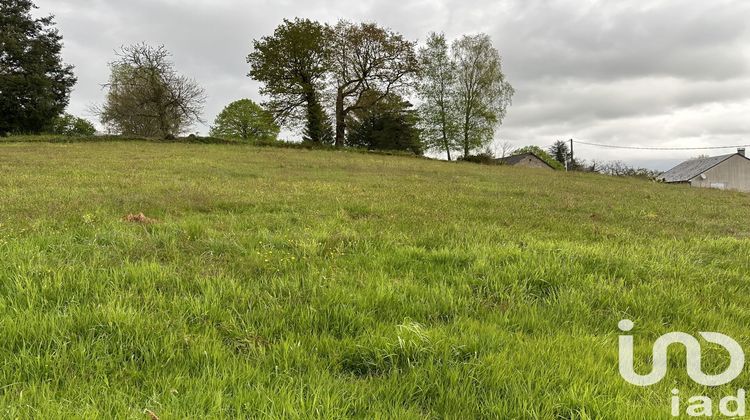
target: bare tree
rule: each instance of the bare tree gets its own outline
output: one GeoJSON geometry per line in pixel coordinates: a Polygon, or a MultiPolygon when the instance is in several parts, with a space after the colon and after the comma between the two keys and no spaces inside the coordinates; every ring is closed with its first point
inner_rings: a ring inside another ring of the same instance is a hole
{"type": "Polygon", "coordinates": [[[351,111],[368,106],[373,106],[393,94],[399,94],[410,87],[411,77],[417,73],[418,65],[414,43],[406,40],[400,35],[379,27],[371,23],[353,24],[342,20],[335,26],[332,47],[333,75],[336,82],[336,112],[335,144],[340,147],[344,145],[346,133],[346,117],[351,111]],[[377,92],[377,96],[373,98],[368,95],[365,102],[366,93],[377,92]]]}
{"type": "Polygon", "coordinates": [[[502,143],[501,143],[499,147],[500,149],[500,158],[504,158],[509,157],[514,149],[514,147],[510,142],[506,141],[502,143]]]}
{"type": "Polygon", "coordinates": [[[633,167],[621,161],[613,161],[599,165],[597,172],[607,175],[625,177],[634,177],[648,179],[652,180],[656,178],[660,175],[660,172],[650,169],[633,167]]]}
{"type": "Polygon", "coordinates": [[[111,131],[126,135],[135,135],[147,137],[169,137],[184,134],[196,123],[201,121],[201,116],[206,98],[204,90],[193,80],[178,74],[170,60],[171,55],[163,46],[153,47],[146,44],[137,44],[124,47],[118,52],[116,61],[110,63],[111,72],[110,81],[103,87],[108,90],[105,104],[96,110],[102,122],[111,131]]]}

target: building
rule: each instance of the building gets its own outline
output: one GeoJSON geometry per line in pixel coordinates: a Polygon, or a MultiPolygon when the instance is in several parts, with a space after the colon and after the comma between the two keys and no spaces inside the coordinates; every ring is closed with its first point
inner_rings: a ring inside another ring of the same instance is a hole
{"type": "Polygon", "coordinates": [[[503,165],[515,166],[524,167],[544,169],[554,170],[554,168],[546,162],[534,154],[532,153],[525,153],[511,156],[504,158],[498,159],[498,162],[503,165]]]}
{"type": "Polygon", "coordinates": [[[739,149],[738,153],[720,156],[696,159],[687,161],[660,175],[658,179],[666,183],[679,184],[688,184],[695,187],[710,188],[750,192],[750,159],[746,158],[745,149],[739,149]]]}

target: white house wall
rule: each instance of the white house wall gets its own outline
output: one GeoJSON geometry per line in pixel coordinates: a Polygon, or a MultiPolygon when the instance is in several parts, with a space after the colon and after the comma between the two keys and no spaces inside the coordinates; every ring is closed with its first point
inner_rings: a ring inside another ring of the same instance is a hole
{"type": "Polygon", "coordinates": [[[750,160],[739,155],[735,155],[715,167],[710,169],[704,173],[705,179],[699,176],[691,180],[691,185],[695,187],[712,188],[750,192],[750,160]]]}

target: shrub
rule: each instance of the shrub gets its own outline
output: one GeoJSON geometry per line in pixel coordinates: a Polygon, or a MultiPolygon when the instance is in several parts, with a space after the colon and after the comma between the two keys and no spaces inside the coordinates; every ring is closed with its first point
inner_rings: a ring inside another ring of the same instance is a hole
{"type": "Polygon", "coordinates": [[[56,118],[53,122],[51,132],[55,134],[70,136],[91,136],[96,133],[96,129],[90,121],[66,113],[56,118]]]}
{"type": "Polygon", "coordinates": [[[460,161],[470,162],[473,163],[489,165],[497,165],[501,163],[494,157],[494,155],[488,152],[483,152],[478,154],[474,155],[465,156],[458,159],[460,161]]]}

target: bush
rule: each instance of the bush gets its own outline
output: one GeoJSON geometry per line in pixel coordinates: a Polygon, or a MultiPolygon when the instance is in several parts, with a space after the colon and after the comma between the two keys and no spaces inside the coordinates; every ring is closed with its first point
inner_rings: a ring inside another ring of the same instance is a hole
{"type": "Polygon", "coordinates": [[[56,134],[70,136],[91,136],[96,133],[96,129],[92,123],[85,119],[74,116],[66,113],[58,117],[53,121],[51,133],[56,134]]]}
{"type": "Polygon", "coordinates": [[[630,177],[651,180],[655,180],[662,172],[644,168],[633,167],[621,161],[614,161],[603,164],[596,171],[602,174],[621,177],[630,177]]]}
{"type": "Polygon", "coordinates": [[[501,163],[494,157],[494,155],[488,152],[483,152],[478,154],[474,155],[465,156],[458,159],[460,161],[470,162],[473,163],[489,165],[497,165],[501,163]]]}

